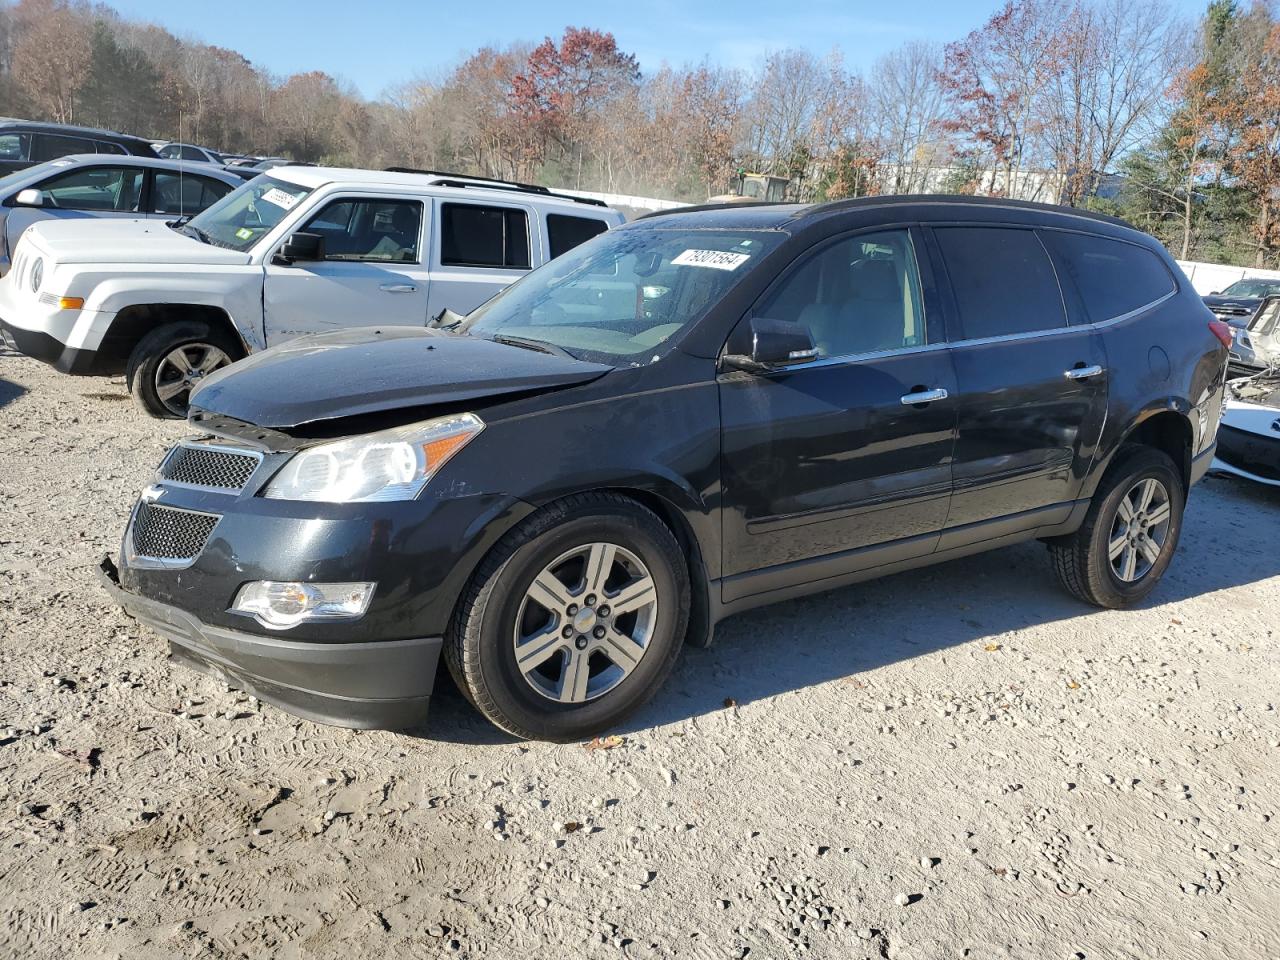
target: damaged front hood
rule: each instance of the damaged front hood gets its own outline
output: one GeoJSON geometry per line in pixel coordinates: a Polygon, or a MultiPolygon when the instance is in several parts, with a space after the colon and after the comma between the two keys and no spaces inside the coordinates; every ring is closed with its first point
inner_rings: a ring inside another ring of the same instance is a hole
{"type": "Polygon", "coordinates": [[[268,428],[282,430],[318,422],[405,408],[460,403],[508,394],[541,391],[591,382],[610,371],[611,367],[438,330],[415,327],[390,327],[378,329],[361,328],[299,338],[251,356],[213,374],[191,395],[192,412],[218,415],[268,428]]]}

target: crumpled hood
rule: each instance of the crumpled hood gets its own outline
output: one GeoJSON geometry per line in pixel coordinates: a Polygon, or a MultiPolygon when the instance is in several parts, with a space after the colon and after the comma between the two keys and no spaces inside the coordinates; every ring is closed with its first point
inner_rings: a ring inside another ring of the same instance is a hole
{"type": "Polygon", "coordinates": [[[590,382],[610,371],[610,367],[434,329],[414,327],[364,328],[301,337],[251,356],[211,375],[192,393],[191,408],[267,428],[285,429],[315,422],[410,407],[458,403],[507,394],[551,389],[590,382]]]}
{"type": "Polygon", "coordinates": [[[193,264],[245,264],[249,262],[249,254],[207,244],[169,228],[163,219],[138,219],[86,218],[40,221],[28,228],[36,245],[60,264],[70,263],[193,264]]]}

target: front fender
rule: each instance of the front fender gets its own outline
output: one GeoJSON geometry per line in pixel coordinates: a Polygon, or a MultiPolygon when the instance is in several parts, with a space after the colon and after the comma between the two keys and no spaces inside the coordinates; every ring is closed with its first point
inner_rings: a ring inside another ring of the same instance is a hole
{"type": "MultiPolygon", "coordinates": [[[[113,265],[111,269],[99,268],[78,271],[68,286],[68,295],[84,296],[86,311],[115,315],[127,307],[164,304],[203,306],[219,309],[229,316],[245,345],[251,352],[265,348],[262,299],[263,275],[260,267],[201,265],[199,269],[164,274],[131,272],[128,267],[113,265]]],[[[85,347],[97,348],[108,326],[100,324],[95,334],[86,334],[85,347]]]]}

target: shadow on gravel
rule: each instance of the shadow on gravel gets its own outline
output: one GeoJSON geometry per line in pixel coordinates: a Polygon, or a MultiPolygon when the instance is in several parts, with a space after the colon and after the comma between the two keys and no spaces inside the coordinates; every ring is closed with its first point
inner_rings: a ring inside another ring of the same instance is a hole
{"type": "Polygon", "coordinates": [[[27,392],[27,389],[0,376],[0,407],[3,407],[17,399],[27,392]]]}
{"type": "MultiPolygon", "coordinates": [[[[25,388],[0,376],[0,407],[6,406],[27,392],[25,388]]],[[[0,338],[0,359],[21,357],[20,353],[7,345],[4,341],[0,338]]]]}
{"type": "MultiPolygon", "coordinates": [[[[653,700],[617,732],[628,733],[723,710],[726,697],[742,705],[1027,627],[1099,615],[1100,611],[1074,600],[1057,585],[1044,545],[1033,542],[755,610],[721,622],[711,649],[685,648],[674,672],[653,700]]],[[[1144,609],[1173,604],[1194,596],[1280,577],[1280,490],[1226,477],[1210,477],[1192,494],[1177,557],[1144,609]]],[[[486,722],[461,695],[443,668],[432,699],[430,728],[418,733],[425,738],[480,745],[516,742],[486,722]]]]}

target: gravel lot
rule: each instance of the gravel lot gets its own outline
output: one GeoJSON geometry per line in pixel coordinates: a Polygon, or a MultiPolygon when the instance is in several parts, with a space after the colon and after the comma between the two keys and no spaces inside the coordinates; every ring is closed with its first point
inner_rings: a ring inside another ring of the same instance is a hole
{"type": "Polygon", "coordinates": [[[142,419],[117,382],[68,378],[0,349],[0,955],[7,957],[655,957],[782,957],[1259,958],[1280,956],[1280,693],[1280,494],[1228,479],[1209,478],[1192,496],[1179,556],[1152,601],[1136,612],[1095,612],[1060,593],[1036,543],[767,609],[724,623],[712,650],[687,650],[668,685],[608,750],[512,742],[482,721],[442,678],[428,729],[416,735],[347,732],[295,720],[168,662],[164,642],[111,606],[90,573],[97,555],[115,549],[130,503],[182,426],[142,419]]]}

